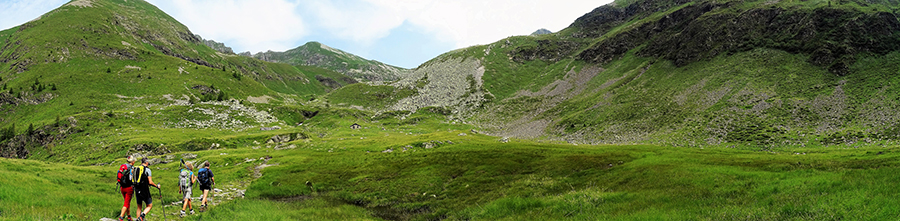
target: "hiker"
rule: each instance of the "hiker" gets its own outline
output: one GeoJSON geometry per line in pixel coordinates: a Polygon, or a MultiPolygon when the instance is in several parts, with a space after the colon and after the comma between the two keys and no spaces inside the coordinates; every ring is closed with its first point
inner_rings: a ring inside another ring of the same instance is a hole
{"type": "Polygon", "coordinates": [[[136,160],[135,157],[129,155],[126,158],[126,163],[121,165],[118,171],[117,176],[117,183],[120,187],[120,190],[124,199],[124,204],[122,208],[119,216],[117,221],[122,221],[126,220],[126,214],[128,221],[132,221],[130,206],[131,200],[133,196],[134,190],[131,176],[133,167],[136,160]]]}
{"type": "Polygon", "coordinates": [[[186,208],[190,207],[190,214],[192,215],[195,213],[192,206],[191,199],[192,188],[193,184],[197,181],[197,177],[195,177],[192,171],[194,167],[193,167],[191,162],[186,162],[183,169],[181,170],[180,175],[179,183],[181,187],[179,190],[182,195],[183,193],[183,207],[181,211],[181,216],[183,217],[186,215],[185,210],[186,208]]]}
{"type": "Polygon", "coordinates": [[[198,170],[198,180],[200,184],[200,190],[202,191],[202,195],[201,208],[206,208],[208,203],[207,198],[208,194],[215,182],[213,174],[209,168],[210,164],[208,161],[203,164],[203,168],[198,170]]]}
{"type": "Polygon", "coordinates": [[[151,209],[153,205],[152,202],[151,193],[149,187],[152,186],[156,187],[157,189],[161,189],[160,184],[154,183],[152,179],[152,174],[149,165],[148,158],[144,157],[142,160],[141,166],[134,167],[132,170],[133,176],[134,189],[134,193],[140,213],[138,221],[145,221],[145,216],[151,209]],[[144,210],[142,204],[146,203],[147,206],[144,210]]]}

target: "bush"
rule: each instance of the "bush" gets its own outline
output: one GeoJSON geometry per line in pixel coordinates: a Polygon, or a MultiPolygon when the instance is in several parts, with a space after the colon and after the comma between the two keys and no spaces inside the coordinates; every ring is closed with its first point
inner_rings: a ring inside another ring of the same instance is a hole
{"type": "Polygon", "coordinates": [[[6,140],[15,137],[15,126],[14,124],[1,131],[0,132],[0,140],[6,140]]]}
{"type": "Polygon", "coordinates": [[[107,68],[106,73],[111,73],[111,69],[109,68],[107,68]]]}
{"type": "Polygon", "coordinates": [[[35,131],[34,128],[33,124],[29,124],[29,127],[28,127],[26,132],[28,136],[29,136],[33,135],[35,131]]]}

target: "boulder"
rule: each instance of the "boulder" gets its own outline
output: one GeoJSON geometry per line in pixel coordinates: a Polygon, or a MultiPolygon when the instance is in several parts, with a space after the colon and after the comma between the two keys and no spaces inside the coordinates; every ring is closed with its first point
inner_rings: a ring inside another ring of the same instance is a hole
{"type": "Polygon", "coordinates": [[[499,140],[499,141],[503,143],[505,143],[509,142],[509,137],[504,137],[499,140]]]}
{"type": "Polygon", "coordinates": [[[393,151],[393,149],[389,149],[382,151],[382,153],[392,153],[393,151]]]}
{"type": "Polygon", "coordinates": [[[181,155],[183,160],[184,158],[185,160],[189,159],[193,159],[197,158],[197,155],[192,153],[186,153],[181,155]]]}
{"type": "Polygon", "coordinates": [[[281,143],[288,142],[291,140],[291,136],[289,135],[277,135],[270,138],[266,143],[270,144],[273,143],[281,143]]]}

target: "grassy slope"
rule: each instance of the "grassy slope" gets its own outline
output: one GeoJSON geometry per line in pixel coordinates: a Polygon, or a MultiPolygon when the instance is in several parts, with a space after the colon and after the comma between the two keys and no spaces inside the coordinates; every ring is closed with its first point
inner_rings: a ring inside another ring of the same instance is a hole
{"type": "MultiPolygon", "coordinates": [[[[854,54],[846,77],[830,73],[828,67],[811,63],[811,54],[793,53],[765,47],[725,53],[680,66],[664,58],[639,55],[648,45],[637,45],[608,63],[587,63],[574,57],[583,51],[642,25],[659,21],[674,12],[697,3],[691,2],[658,11],[644,13],[623,21],[598,38],[576,38],[579,28],[571,27],[551,35],[511,37],[491,44],[452,51],[430,61],[438,62],[454,57],[479,59],[485,67],[484,85],[497,99],[473,119],[490,129],[497,120],[510,121],[531,116],[552,122],[545,131],[550,138],[595,143],[630,143],[637,142],[692,146],[703,145],[737,145],[746,144],[758,146],[794,145],[879,144],[891,143],[900,136],[895,121],[900,115],[895,114],[898,77],[892,70],[896,69],[896,52],[881,55],[869,52],[854,54]],[[586,87],[580,94],[568,94],[562,103],[556,104],[552,96],[516,97],[522,91],[535,92],[557,80],[565,80],[569,71],[577,71],[590,66],[598,66],[605,69],[589,81],[573,82],[586,87]],[[527,55],[547,55],[543,58],[527,55]]],[[[724,14],[748,13],[755,9],[777,8],[807,12],[827,7],[854,16],[886,12],[897,4],[878,5],[849,1],[829,7],[827,1],[783,1],[773,4],[762,1],[751,1],[714,9],[697,20],[713,20],[724,14]]],[[[620,2],[617,7],[626,7],[625,2],[620,2]]]]}
{"type": "Polygon", "coordinates": [[[50,94],[56,98],[39,105],[2,106],[13,112],[0,123],[5,127],[16,121],[18,129],[31,122],[39,122],[83,112],[89,108],[95,110],[107,110],[120,104],[106,102],[118,95],[161,99],[160,95],[173,94],[176,98],[185,93],[199,97],[201,91],[189,89],[196,85],[216,86],[235,98],[242,99],[248,96],[274,95],[273,91],[297,95],[320,94],[327,90],[318,82],[290,65],[268,63],[244,57],[219,54],[204,45],[181,38],[179,34],[190,33],[185,27],[153,6],[143,2],[94,1],[93,7],[64,6],[48,13],[38,20],[25,24],[25,29],[21,31],[14,28],[2,32],[0,39],[7,48],[0,53],[0,57],[10,59],[5,65],[26,64],[27,70],[19,74],[15,68],[0,70],[3,83],[15,92],[13,96],[23,93],[29,98],[50,94]],[[168,50],[167,54],[205,61],[207,66],[200,65],[170,56],[164,55],[160,48],[168,50]],[[37,81],[48,88],[42,92],[29,88],[37,81]],[[58,85],[58,91],[49,90],[50,85],[58,85]]]}

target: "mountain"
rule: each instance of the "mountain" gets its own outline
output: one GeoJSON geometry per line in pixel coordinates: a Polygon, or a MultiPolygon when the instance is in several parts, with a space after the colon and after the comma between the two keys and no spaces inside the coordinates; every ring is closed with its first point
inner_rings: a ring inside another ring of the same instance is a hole
{"type": "MultiPolygon", "coordinates": [[[[0,128],[11,133],[0,144],[4,157],[11,157],[40,159],[64,157],[58,152],[69,150],[78,151],[86,147],[72,143],[86,135],[78,131],[102,130],[98,123],[114,126],[109,122],[131,117],[162,116],[128,124],[130,128],[152,128],[156,131],[173,131],[183,127],[232,129],[276,123],[273,116],[244,107],[254,102],[296,104],[332,90],[335,86],[355,81],[344,79],[337,73],[323,69],[301,68],[218,52],[209,47],[186,27],[154,6],[144,1],[98,0],[75,0],[22,25],[0,32],[0,109],[4,113],[0,118],[0,128]],[[72,119],[71,128],[35,137],[10,138],[35,125],[60,124],[61,119],[72,119]],[[219,113],[239,114],[244,117],[233,120],[209,118],[194,108],[220,108],[224,106],[234,106],[219,113]],[[51,150],[46,144],[57,146],[51,150]]],[[[127,145],[142,141],[138,138],[114,141],[104,140],[103,151],[93,151],[95,157],[104,156],[118,148],[108,144],[127,145]]]]}
{"type": "Polygon", "coordinates": [[[552,32],[546,29],[542,28],[538,30],[537,30],[529,35],[533,36],[542,35],[548,34],[552,34],[552,32]]]}
{"type": "MultiPolygon", "coordinates": [[[[368,60],[358,56],[336,49],[327,46],[318,42],[309,42],[301,46],[284,52],[278,52],[270,51],[253,54],[252,57],[265,61],[283,63],[294,65],[301,65],[314,66],[336,71],[360,80],[373,81],[395,81],[410,71],[406,69],[386,64],[373,60],[368,60]]],[[[241,54],[245,56],[252,56],[246,52],[241,54]]]]}
{"type": "Polygon", "coordinates": [[[217,190],[205,211],[182,218],[192,220],[360,220],[894,220],[898,203],[897,122],[900,105],[900,54],[897,50],[896,1],[728,1],[624,0],[596,8],[557,33],[534,36],[518,36],[442,54],[391,81],[356,82],[345,74],[318,67],[267,62],[214,50],[184,26],[143,0],[76,0],[27,23],[0,33],[0,220],[110,220],[123,207],[114,172],[130,156],[149,159],[154,182],[163,184],[153,195],[156,204],[147,218],[176,217],[182,196],[174,186],[185,161],[196,165],[208,161],[216,175],[217,190]]]}
{"type": "Polygon", "coordinates": [[[415,71],[441,66],[443,71],[415,74],[392,85],[402,98],[416,98],[377,105],[374,109],[385,111],[398,110],[414,111],[425,106],[447,108],[457,112],[451,120],[476,124],[493,135],[527,138],[542,138],[584,143],[653,143],[683,146],[750,145],[765,147],[788,145],[885,144],[900,139],[899,109],[900,75],[896,74],[900,44],[900,23],[895,12],[899,2],[831,1],[792,2],[784,1],[681,1],[639,0],[618,2],[599,7],[577,19],[567,28],[556,33],[533,36],[515,36],[494,43],[451,51],[424,64],[415,71]],[[412,95],[400,89],[413,89],[412,95]]]}

